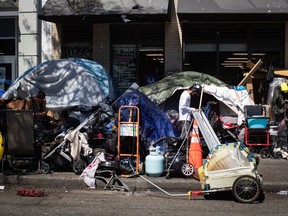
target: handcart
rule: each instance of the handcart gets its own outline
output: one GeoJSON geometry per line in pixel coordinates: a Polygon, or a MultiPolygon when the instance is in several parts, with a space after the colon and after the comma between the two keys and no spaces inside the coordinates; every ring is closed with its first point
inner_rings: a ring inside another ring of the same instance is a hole
{"type": "Polygon", "coordinates": [[[118,115],[118,157],[120,161],[120,167],[124,174],[132,174],[130,173],[137,174],[143,172],[143,167],[140,163],[140,154],[139,150],[140,134],[140,109],[136,106],[122,106],[119,108],[118,115]]]}
{"type": "MultiPolygon", "coordinates": [[[[239,142],[233,143],[223,144],[216,147],[208,156],[208,158],[202,167],[198,170],[200,178],[202,193],[207,200],[212,196],[221,191],[231,191],[236,200],[243,203],[251,203],[255,201],[264,201],[264,193],[261,187],[262,185],[262,179],[257,171],[258,161],[256,156],[243,144],[239,142]]],[[[189,194],[193,197],[193,191],[189,194]]]]}
{"type": "Polygon", "coordinates": [[[261,105],[248,105],[244,107],[245,113],[246,124],[245,125],[245,135],[244,137],[246,146],[250,148],[254,148],[255,150],[260,149],[259,151],[261,158],[265,158],[270,157],[270,138],[269,127],[268,122],[269,124],[269,118],[264,115],[263,114],[263,109],[261,105]]]}
{"type": "Polygon", "coordinates": [[[257,170],[258,161],[256,156],[246,147],[241,142],[236,143],[222,144],[218,146],[210,153],[208,158],[202,167],[198,168],[198,171],[202,190],[198,191],[189,191],[188,193],[176,194],[171,194],[158,186],[143,176],[138,175],[143,179],[151,184],[169,196],[174,197],[186,196],[190,199],[203,194],[205,199],[211,199],[221,192],[231,192],[236,201],[243,203],[252,203],[256,201],[263,202],[265,198],[265,195],[262,189],[262,179],[257,170]]]}

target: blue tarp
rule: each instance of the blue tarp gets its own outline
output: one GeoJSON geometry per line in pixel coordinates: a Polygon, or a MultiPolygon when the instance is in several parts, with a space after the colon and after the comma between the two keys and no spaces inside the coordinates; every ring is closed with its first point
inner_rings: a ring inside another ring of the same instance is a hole
{"type": "MultiPolygon", "coordinates": [[[[141,138],[147,140],[148,142],[146,147],[149,148],[151,144],[152,144],[157,140],[162,137],[166,137],[170,136],[174,137],[178,137],[180,136],[170,121],[165,112],[164,112],[157,106],[145,95],[137,90],[132,90],[125,93],[120,96],[117,100],[116,105],[118,109],[122,106],[137,106],[140,111],[140,122],[141,138]]],[[[167,146],[160,146],[161,152],[167,151],[167,146]]]]}
{"type": "Polygon", "coordinates": [[[5,92],[4,90],[0,89],[0,99],[5,92]]]}

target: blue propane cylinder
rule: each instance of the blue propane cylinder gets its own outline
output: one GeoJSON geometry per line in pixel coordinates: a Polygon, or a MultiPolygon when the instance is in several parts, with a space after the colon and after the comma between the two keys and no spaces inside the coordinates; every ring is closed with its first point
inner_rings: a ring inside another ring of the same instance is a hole
{"type": "Polygon", "coordinates": [[[158,177],[162,175],[164,171],[164,155],[163,157],[160,153],[159,147],[150,147],[149,150],[150,154],[146,156],[145,161],[145,170],[146,174],[152,177],[158,177]]]}

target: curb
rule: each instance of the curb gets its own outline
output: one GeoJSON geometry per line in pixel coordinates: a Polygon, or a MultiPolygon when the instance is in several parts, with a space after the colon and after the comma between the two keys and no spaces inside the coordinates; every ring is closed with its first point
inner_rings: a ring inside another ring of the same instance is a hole
{"type": "MultiPolygon", "coordinates": [[[[0,185],[3,185],[7,187],[24,187],[45,188],[56,188],[79,189],[83,190],[88,189],[83,180],[83,179],[73,173],[64,173],[42,174],[18,175],[11,175],[7,176],[0,173],[0,185]]],[[[142,178],[138,177],[126,178],[120,178],[128,187],[130,191],[143,191],[147,190],[151,191],[155,191],[159,190],[156,186],[160,187],[161,189],[166,190],[171,192],[173,191],[186,192],[196,190],[201,190],[201,186],[200,182],[192,178],[185,179],[183,178],[175,178],[167,179],[164,177],[151,177],[144,175],[142,176],[147,179],[155,185],[153,185],[147,181],[142,178]]],[[[288,181],[278,182],[267,181],[263,181],[262,189],[266,192],[276,193],[281,190],[288,190],[288,181]]],[[[99,189],[104,188],[105,184],[99,180],[96,180],[97,186],[99,189]]]]}

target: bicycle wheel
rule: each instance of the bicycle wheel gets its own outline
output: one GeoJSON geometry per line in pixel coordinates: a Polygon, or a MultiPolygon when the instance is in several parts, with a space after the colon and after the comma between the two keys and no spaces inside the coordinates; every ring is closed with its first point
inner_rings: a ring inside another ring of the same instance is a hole
{"type": "Polygon", "coordinates": [[[238,201],[242,203],[251,203],[257,200],[259,197],[261,193],[260,183],[259,182],[255,177],[247,175],[245,175],[237,178],[234,182],[232,187],[232,191],[233,195],[236,199],[238,201]]]}
{"type": "Polygon", "coordinates": [[[264,147],[266,148],[262,148],[260,151],[260,154],[261,158],[269,158],[270,156],[270,149],[268,147],[264,147]]]}

